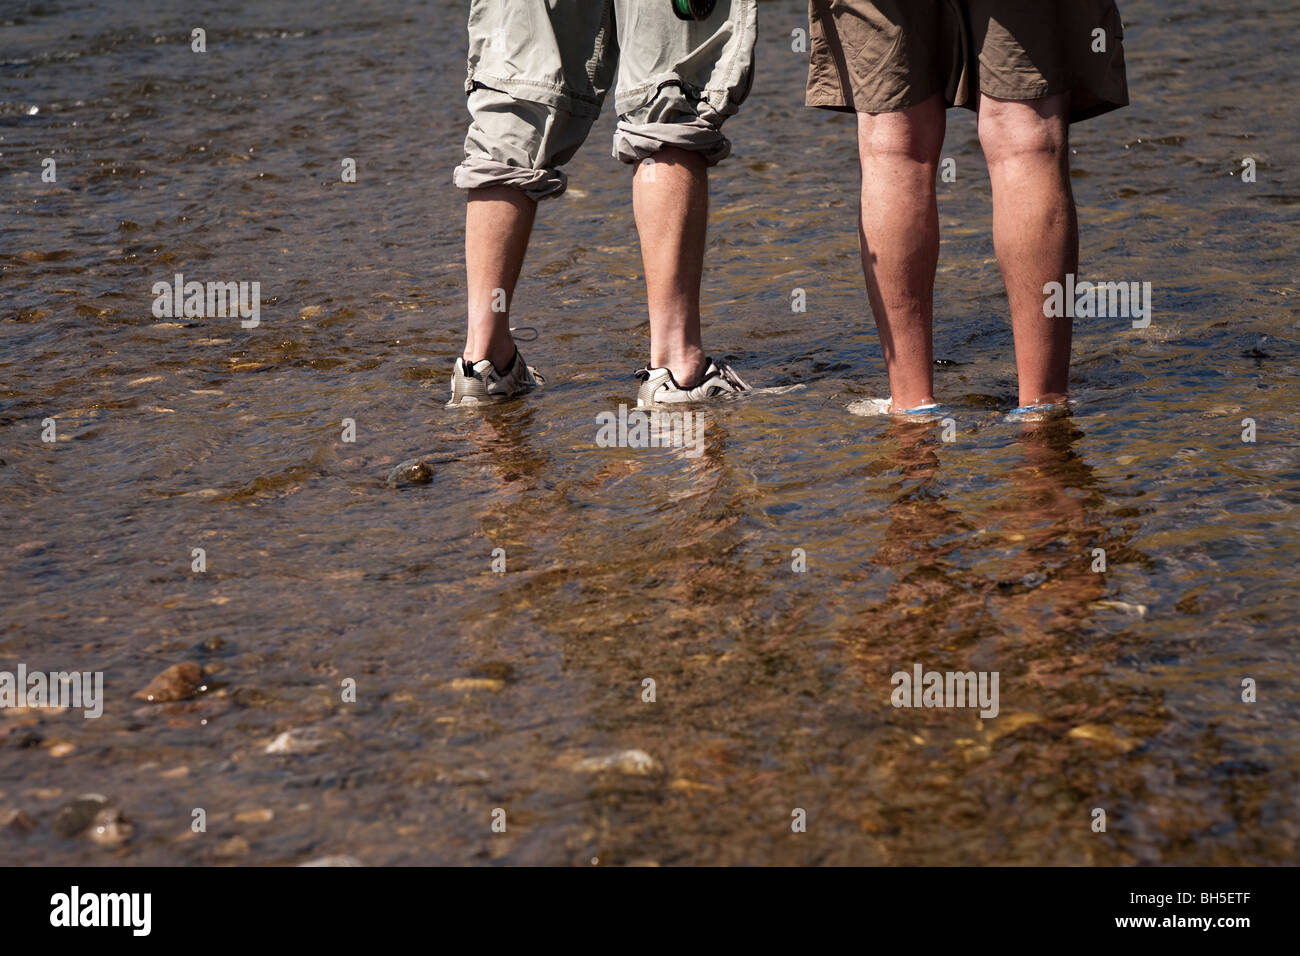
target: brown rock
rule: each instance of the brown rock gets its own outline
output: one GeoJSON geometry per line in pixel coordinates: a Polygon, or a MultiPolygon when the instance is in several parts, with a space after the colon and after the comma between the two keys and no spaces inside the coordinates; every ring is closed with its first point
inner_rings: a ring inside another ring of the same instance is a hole
{"type": "Polygon", "coordinates": [[[360,861],[353,857],[345,855],[335,855],[320,858],[299,864],[299,867],[359,867],[363,865],[360,861]]]}
{"type": "Polygon", "coordinates": [[[134,826],[117,807],[109,807],[97,813],[86,833],[92,841],[101,846],[118,846],[128,841],[134,833],[134,826]]]}
{"type": "Polygon", "coordinates": [[[1120,732],[1106,725],[1092,724],[1083,724],[1072,729],[1067,734],[1068,738],[1080,739],[1095,743],[1126,753],[1138,747],[1141,742],[1120,732]]]}
{"type": "Polygon", "coordinates": [[[213,851],[215,856],[223,858],[231,858],[245,855],[250,852],[251,847],[247,840],[240,836],[235,836],[218,845],[213,851]]]}
{"type": "Polygon", "coordinates": [[[434,472],[432,467],[426,462],[416,458],[400,463],[391,470],[386,480],[386,484],[391,487],[400,487],[410,485],[428,484],[433,480],[434,472]]]}
{"type": "Polygon", "coordinates": [[[34,830],[38,824],[22,810],[18,808],[0,809],[0,830],[13,835],[22,836],[34,830]]]}
{"type": "Polygon", "coordinates": [[[84,834],[95,843],[104,846],[117,846],[130,840],[135,828],[119,809],[111,804],[108,798],[98,794],[85,794],[59,808],[53,820],[53,829],[60,837],[73,838],[84,834]]]}
{"type": "Polygon", "coordinates": [[[491,678],[457,678],[450,681],[447,686],[451,691],[473,691],[482,690],[494,692],[502,690],[505,686],[505,680],[491,678]]]}
{"type": "Polygon", "coordinates": [[[614,772],[635,776],[647,776],[661,773],[663,769],[658,760],[640,749],[632,749],[597,757],[586,758],[578,761],[570,768],[574,771],[581,773],[597,773],[614,772]]]}
{"type": "Polygon", "coordinates": [[[204,676],[201,666],[192,662],[182,662],[166,669],[158,675],[143,689],[135,694],[136,698],[156,703],[178,701],[188,699],[200,690],[204,676]]]}
{"type": "Polygon", "coordinates": [[[327,748],[340,740],[342,735],[335,730],[313,726],[293,728],[280,734],[266,746],[263,752],[267,754],[304,754],[313,753],[327,748]]]}
{"type": "Polygon", "coordinates": [[[95,819],[99,812],[110,806],[107,798],[98,794],[85,794],[60,807],[55,814],[52,825],[55,832],[60,836],[67,838],[75,837],[83,833],[95,819]]]}

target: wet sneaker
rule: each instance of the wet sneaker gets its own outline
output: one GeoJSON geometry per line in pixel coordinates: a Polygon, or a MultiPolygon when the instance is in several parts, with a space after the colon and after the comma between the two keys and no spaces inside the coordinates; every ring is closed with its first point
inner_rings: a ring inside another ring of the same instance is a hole
{"type": "Polygon", "coordinates": [[[451,396],[448,407],[497,401],[525,393],[545,383],[545,378],[535,369],[527,366],[517,348],[510,366],[503,372],[498,371],[487,358],[473,363],[460,357],[455,361],[451,381],[451,396]]]}
{"type": "Polygon", "coordinates": [[[706,370],[700,383],[690,388],[681,388],[668,368],[642,368],[635,373],[642,381],[638,394],[637,407],[646,407],[651,405],[703,401],[723,395],[747,392],[752,390],[727,363],[706,359],[706,370]]]}
{"type": "Polygon", "coordinates": [[[864,399],[848,404],[847,409],[850,413],[868,417],[885,416],[914,421],[937,421],[949,416],[950,412],[947,407],[938,403],[929,403],[909,409],[891,411],[892,398],[864,399]]]}
{"type": "Polygon", "coordinates": [[[1018,407],[1007,413],[1005,420],[1009,423],[1015,423],[1019,422],[1030,423],[1047,421],[1068,416],[1071,412],[1071,402],[1068,400],[1063,402],[1045,403],[1018,407]]]}

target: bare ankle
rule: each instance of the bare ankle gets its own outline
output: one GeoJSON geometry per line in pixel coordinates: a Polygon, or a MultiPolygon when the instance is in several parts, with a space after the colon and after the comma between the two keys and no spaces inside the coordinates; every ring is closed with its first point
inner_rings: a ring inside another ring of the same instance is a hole
{"type": "Polygon", "coordinates": [[[478,342],[468,342],[463,352],[463,358],[470,363],[475,363],[487,358],[498,372],[504,372],[512,362],[516,351],[516,346],[512,336],[507,332],[504,338],[500,337],[494,337],[485,344],[478,342]]]}
{"type": "Polygon", "coordinates": [[[1019,394],[1020,407],[1029,407],[1039,405],[1060,405],[1068,402],[1068,395],[1063,392],[1048,391],[1043,393],[1023,392],[1019,394]]]}
{"type": "Polygon", "coordinates": [[[932,389],[909,390],[900,388],[892,390],[890,413],[896,413],[928,405],[935,404],[932,389]]]}
{"type": "Polygon", "coordinates": [[[674,379],[681,388],[691,388],[698,384],[703,377],[707,367],[707,358],[701,348],[688,349],[669,356],[666,361],[653,363],[654,367],[666,367],[672,374],[674,379]]]}

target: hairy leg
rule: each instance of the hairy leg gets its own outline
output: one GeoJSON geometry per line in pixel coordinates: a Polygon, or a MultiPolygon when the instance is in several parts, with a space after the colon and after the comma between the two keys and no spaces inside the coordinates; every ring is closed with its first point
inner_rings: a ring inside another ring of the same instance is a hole
{"type": "Polygon", "coordinates": [[[708,176],[706,163],[697,152],[667,146],[634,169],[633,204],[644,264],[651,331],[651,367],[667,367],[681,387],[693,387],[703,374],[705,357],[702,347],[699,303],[708,214],[708,176]]]}
{"type": "Polygon", "coordinates": [[[938,95],[922,103],[897,112],[873,114],[858,113],[858,140],[862,182],[859,233],[861,256],[868,294],[883,351],[895,410],[912,408],[933,401],[933,348],[932,344],[933,290],[939,247],[935,176],[944,137],[945,121],[943,101],[938,95]]]}
{"type": "Polygon", "coordinates": [[[469,191],[466,210],[466,261],[468,296],[468,327],[464,358],[472,362],[488,358],[498,370],[505,370],[513,357],[516,346],[509,330],[509,309],[525,256],[536,210],[537,203],[518,189],[508,186],[490,186],[469,191]]]}
{"type": "Polygon", "coordinates": [[[1078,228],[1068,169],[1068,94],[1023,101],[1007,101],[981,95],[978,110],[978,132],[988,165],[993,193],[993,234],[995,251],[1007,291],[1013,329],[1021,405],[1063,400],[1068,390],[1072,321],[1068,316],[1057,319],[1044,317],[1045,283],[1064,282],[1066,273],[1076,273],[1078,262],[1078,228]]]}

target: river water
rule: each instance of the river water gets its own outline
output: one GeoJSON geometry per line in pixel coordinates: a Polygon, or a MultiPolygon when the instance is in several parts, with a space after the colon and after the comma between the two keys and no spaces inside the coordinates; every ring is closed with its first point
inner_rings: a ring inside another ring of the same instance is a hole
{"type": "Polygon", "coordinates": [[[1002,421],[1016,399],[1009,324],[990,234],[990,195],[971,113],[952,111],[944,150],[958,174],[939,188],[943,241],[936,305],[937,394],[952,408],[955,430],[852,416],[845,407],[887,387],[858,267],[853,119],[803,107],[805,56],[790,49],[807,11],[795,0],[761,3],[757,80],[744,110],[727,125],[736,153],[712,173],[705,344],[757,386],[806,386],[707,409],[705,452],[597,447],[595,415],[632,401],[649,340],[627,171],[608,156],[612,102],[570,170],[570,194],[541,208],[513,319],[540,332],[524,351],[551,383],[525,400],[473,412],[442,407],[464,324],[463,198],[449,183],[464,134],[464,7],[453,2],[264,2],[109,4],[8,4],[0,37],[0,670],[103,672],[104,716],[33,708],[0,711],[0,810],[22,811],[0,836],[0,863],[288,864],[341,855],[366,864],[465,863],[651,864],[1294,863],[1300,831],[1300,595],[1297,591],[1297,167],[1294,3],[1123,2],[1132,106],[1074,128],[1072,162],[1086,276],[1153,284],[1150,327],[1112,318],[1076,321],[1072,418],[1033,426],[1002,421]],[[1000,713],[891,707],[892,673],[923,670],[997,672],[1000,713]],[[152,286],[185,279],[260,282],[261,320],[155,317],[152,286]],[[58,825],[60,810],[86,792],[104,795],[130,827],[101,842],[58,825]],[[133,698],[162,669],[188,660],[204,668],[204,691],[170,704],[133,698]],[[386,485],[390,468],[414,457],[433,467],[429,484],[386,485]],[[194,26],[207,29],[207,53],[189,49],[194,26]],[[340,182],[342,158],[356,159],[357,182],[340,182]]]}

